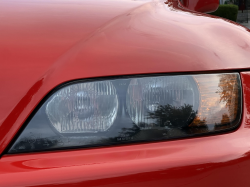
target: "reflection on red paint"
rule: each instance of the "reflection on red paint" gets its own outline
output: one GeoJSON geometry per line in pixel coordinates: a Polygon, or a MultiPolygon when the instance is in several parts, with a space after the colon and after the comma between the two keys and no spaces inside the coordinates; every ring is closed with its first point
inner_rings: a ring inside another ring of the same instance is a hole
{"type": "Polygon", "coordinates": [[[242,75],[242,86],[244,89],[244,93],[243,102],[245,106],[244,109],[245,111],[244,112],[246,116],[245,120],[245,124],[244,124],[246,128],[250,128],[250,72],[243,72],[241,73],[242,75]]]}
{"type": "MultiPolygon", "coordinates": [[[[38,92],[41,87],[43,83],[43,79],[40,80],[34,84],[26,94],[21,100],[15,107],[13,110],[5,120],[0,126],[0,132],[7,135],[10,131],[11,128],[13,127],[8,124],[14,124],[19,116],[25,108],[30,102],[34,95],[38,92]]],[[[1,142],[0,140],[0,147],[2,148],[6,147],[7,143],[6,144],[5,140],[4,138],[1,142]]]]}
{"type": "Polygon", "coordinates": [[[183,3],[184,7],[189,8],[187,9],[193,10],[199,12],[203,12],[205,13],[212,12],[216,11],[220,3],[219,4],[219,0],[205,0],[207,1],[201,0],[183,0],[183,3]]]}

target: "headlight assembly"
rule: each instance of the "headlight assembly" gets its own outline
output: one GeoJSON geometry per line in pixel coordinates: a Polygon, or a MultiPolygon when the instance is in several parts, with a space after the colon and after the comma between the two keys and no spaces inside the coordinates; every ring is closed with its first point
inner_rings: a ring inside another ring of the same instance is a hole
{"type": "Polygon", "coordinates": [[[241,107],[241,93],[240,78],[238,73],[228,73],[224,74],[186,75],[141,77],[123,78],[110,80],[92,81],[76,81],[65,85],[51,95],[41,106],[28,123],[26,127],[12,146],[8,153],[15,153],[59,149],[77,147],[88,147],[147,141],[157,141],[176,138],[181,138],[218,132],[236,128],[240,121],[241,107]]]}

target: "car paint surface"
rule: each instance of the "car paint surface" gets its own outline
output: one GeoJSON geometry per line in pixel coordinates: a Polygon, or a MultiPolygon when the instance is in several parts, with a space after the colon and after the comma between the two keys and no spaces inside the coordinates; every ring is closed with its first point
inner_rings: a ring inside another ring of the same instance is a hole
{"type": "Polygon", "coordinates": [[[104,0],[42,1],[24,0],[20,1],[14,0],[2,0],[0,4],[0,27],[1,31],[0,40],[0,55],[1,65],[0,84],[1,90],[0,103],[0,153],[2,153],[30,114],[46,94],[61,83],[77,79],[111,76],[131,75],[135,74],[188,72],[241,69],[249,68],[250,48],[249,31],[242,26],[214,17],[180,8],[177,1],[169,1],[165,3],[161,1],[104,0]]]}
{"type": "Polygon", "coordinates": [[[183,0],[182,3],[183,1],[183,6],[191,10],[195,10],[194,11],[207,13],[208,12],[213,12],[217,10],[219,6],[220,3],[219,0],[208,0],[204,1],[196,0],[183,0]]]}
{"type": "MultiPolygon", "coordinates": [[[[160,73],[188,73],[243,70],[249,68],[250,50],[250,38],[248,29],[225,20],[181,8],[177,1],[171,0],[164,5],[164,1],[126,0],[75,0],[71,1],[33,0],[2,0],[0,4],[0,59],[1,63],[0,86],[1,90],[0,99],[0,155],[4,152],[25,121],[43,98],[55,87],[65,82],[78,79],[139,74],[160,73]]],[[[249,162],[249,104],[250,100],[249,93],[250,73],[241,73],[244,87],[244,105],[242,125],[238,130],[232,133],[206,137],[164,142],[101,148],[14,155],[4,155],[0,160],[0,186],[70,186],[85,186],[150,186],[154,185],[163,186],[210,186],[215,184],[249,186],[248,174],[249,162]]]]}
{"type": "Polygon", "coordinates": [[[43,186],[49,187],[56,186],[60,187],[67,186],[104,186],[108,187],[119,186],[125,187],[130,186],[167,186],[171,187],[182,186],[188,187],[213,186],[237,186],[246,187],[250,185],[250,181],[248,176],[250,165],[250,103],[250,72],[243,72],[241,75],[243,87],[243,97],[244,101],[242,121],[240,128],[233,132],[211,136],[171,141],[166,141],[155,143],[146,143],[134,145],[118,146],[103,148],[58,151],[54,152],[35,153],[25,154],[9,155],[3,156],[0,160],[0,187],[11,186],[43,186]]]}

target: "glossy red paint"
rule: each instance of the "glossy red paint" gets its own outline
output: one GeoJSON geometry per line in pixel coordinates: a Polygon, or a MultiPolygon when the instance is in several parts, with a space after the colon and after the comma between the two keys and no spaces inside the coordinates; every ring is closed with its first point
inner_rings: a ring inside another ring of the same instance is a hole
{"type": "Polygon", "coordinates": [[[160,0],[151,1],[143,0],[134,1],[130,0],[54,0],[41,0],[36,1],[30,0],[1,0],[0,5],[0,59],[1,63],[0,86],[1,90],[0,99],[0,155],[5,149],[34,109],[49,91],[64,82],[77,79],[111,76],[130,75],[135,74],[188,72],[241,69],[249,68],[250,50],[250,36],[248,30],[242,26],[234,24],[222,19],[191,11],[181,8],[177,1],[173,0],[169,1],[165,4],[160,0]]]}
{"type": "Polygon", "coordinates": [[[30,186],[49,187],[56,186],[60,187],[73,186],[103,186],[107,187],[120,186],[124,187],[153,186],[167,186],[171,187],[182,186],[193,187],[208,186],[235,186],[248,187],[250,184],[250,180],[248,176],[250,165],[250,72],[241,73],[242,80],[244,101],[242,123],[239,129],[234,132],[213,136],[204,137],[145,144],[120,146],[105,148],[100,148],[85,150],[74,150],[28,154],[10,155],[3,156],[0,160],[0,187],[30,186]]]}
{"type": "MultiPolygon", "coordinates": [[[[176,1],[168,1],[166,5],[161,1],[103,0],[37,0],[1,0],[0,5],[0,59],[1,63],[0,86],[1,90],[0,99],[0,154],[4,150],[16,134],[29,115],[47,93],[61,83],[76,79],[123,75],[155,73],[173,73],[222,70],[242,70],[249,67],[250,51],[250,36],[247,28],[213,17],[182,9],[176,1]]],[[[108,187],[117,186],[184,186],[188,187],[213,186],[236,186],[245,187],[250,185],[250,181],[248,176],[250,165],[250,72],[242,72],[241,76],[243,85],[244,103],[242,123],[237,131],[220,135],[164,142],[110,147],[104,148],[88,149],[13,155],[4,155],[0,160],[0,186],[47,186],[104,186],[108,187]]]]}
{"type": "Polygon", "coordinates": [[[219,0],[183,0],[183,5],[187,8],[191,10],[195,10],[194,11],[207,13],[216,11],[218,9],[219,5],[219,0]]]}

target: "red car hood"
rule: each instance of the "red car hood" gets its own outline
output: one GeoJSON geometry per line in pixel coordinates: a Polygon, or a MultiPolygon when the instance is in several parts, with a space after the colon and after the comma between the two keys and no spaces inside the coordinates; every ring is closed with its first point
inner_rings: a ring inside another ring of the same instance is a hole
{"type": "Polygon", "coordinates": [[[201,14],[182,10],[174,0],[168,1],[166,5],[162,1],[128,0],[20,0],[2,0],[0,4],[0,60],[1,64],[0,83],[1,92],[0,97],[0,153],[4,150],[29,115],[47,93],[61,83],[76,79],[121,75],[155,73],[192,72],[218,70],[228,70],[249,68],[250,50],[250,35],[246,28],[221,19],[214,18],[201,14]]]}

